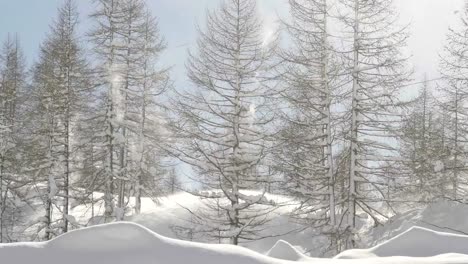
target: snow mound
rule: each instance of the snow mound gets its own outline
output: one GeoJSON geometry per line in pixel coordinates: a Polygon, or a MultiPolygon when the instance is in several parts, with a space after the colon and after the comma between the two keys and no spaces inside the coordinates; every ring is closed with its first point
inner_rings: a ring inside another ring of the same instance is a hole
{"type": "Polygon", "coordinates": [[[407,231],[381,244],[366,250],[358,249],[345,251],[334,258],[341,259],[348,259],[363,258],[399,256],[414,257],[431,257],[446,254],[461,254],[468,255],[468,236],[433,231],[422,227],[412,227],[407,231]]]}
{"type": "MultiPolygon", "coordinates": [[[[302,256],[287,242],[280,241],[271,252],[279,256],[286,257],[290,260],[283,260],[262,255],[245,248],[229,245],[215,245],[203,244],[172,239],[161,236],[140,225],[130,223],[120,222],[72,231],[48,242],[5,244],[0,244],[0,263],[31,264],[82,264],[86,263],[123,264],[133,263],[144,264],[245,264],[291,264],[296,263],[293,258],[303,263],[324,264],[462,264],[468,263],[468,255],[456,254],[447,254],[429,258],[397,257],[370,258],[356,259],[359,254],[348,253],[350,260],[336,259],[315,259],[302,256]]],[[[467,237],[447,234],[442,234],[423,229],[414,229],[391,240],[387,243],[380,245],[369,250],[360,250],[369,256],[373,253],[375,257],[390,254],[400,247],[407,247],[409,243],[422,243],[415,236],[427,239],[427,243],[420,245],[411,245],[413,248],[404,249],[415,253],[414,255],[427,255],[422,253],[424,248],[434,239],[439,239],[440,243],[428,248],[434,253],[446,251],[449,247],[454,253],[467,243],[467,237]]]]}
{"type": "Polygon", "coordinates": [[[161,237],[144,227],[135,223],[120,222],[80,229],[62,235],[52,240],[48,243],[47,247],[56,250],[96,251],[94,250],[105,251],[126,250],[130,251],[137,250],[150,250],[161,245],[161,237]]]}
{"type": "Polygon", "coordinates": [[[363,243],[363,247],[371,247],[382,243],[416,226],[427,228],[433,230],[442,232],[460,234],[464,235],[468,234],[468,221],[466,221],[466,217],[468,214],[468,204],[448,201],[439,201],[439,202],[425,206],[421,208],[408,210],[391,218],[388,222],[381,226],[372,229],[361,237],[368,240],[363,243]]]}
{"type": "MultiPolygon", "coordinates": [[[[183,236],[178,236],[174,229],[175,226],[181,226],[190,227],[190,222],[192,217],[189,211],[195,211],[204,206],[203,200],[191,194],[180,192],[160,199],[159,204],[155,204],[151,201],[144,199],[142,201],[142,214],[131,216],[124,220],[137,223],[148,228],[156,233],[167,237],[179,239],[189,239],[183,236]]],[[[293,202],[291,197],[281,195],[265,193],[267,199],[272,200],[277,204],[283,205],[271,213],[271,220],[265,227],[264,231],[259,232],[267,238],[256,241],[249,241],[240,245],[260,253],[264,254],[274,246],[279,237],[295,245],[299,245],[308,250],[312,248],[320,248],[324,242],[317,235],[314,230],[298,231],[304,228],[290,219],[291,212],[296,209],[297,205],[293,202]]],[[[197,234],[195,231],[190,238],[194,241],[206,243],[217,243],[217,241],[207,240],[203,234],[197,234]]],[[[244,191],[249,195],[259,195],[258,191],[244,191]]],[[[311,255],[316,256],[321,255],[317,253],[311,255]]],[[[196,230],[196,226],[191,228],[196,230]]]]}
{"type": "Polygon", "coordinates": [[[234,264],[274,264],[281,263],[276,260],[244,248],[230,245],[212,245],[176,240],[161,236],[140,225],[132,223],[119,222],[115,223],[85,228],[70,232],[48,242],[11,244],[7,245],[0,245],[1,263],[8,263],[25,264],[29,263],[40,264],[61,264],[65,259],[67,264],[100,263],[125,264],[131,263],[146,264],[181,264],[192,263],[209,264],[213,263],[234,264]]]}
{"type": "Polygon", "coordinates": [[[267,256],[280,259],[294,261],[298,261],[307,259],[307,256],[306,256],[300,252],[293,246],[289,243],[283,240],[279,240],[266,254],[267,256]]]}

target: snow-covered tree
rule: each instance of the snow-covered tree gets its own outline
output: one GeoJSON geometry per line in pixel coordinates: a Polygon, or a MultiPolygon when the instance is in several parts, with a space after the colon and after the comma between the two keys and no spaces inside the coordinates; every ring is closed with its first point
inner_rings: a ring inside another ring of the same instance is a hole
{"type": "Polygon", "coordinates": [[[139,213],[141,209],[141,198],[144,194],[151,197],[161,196],[164,192],[164,175],[168,174],[164,159],[167,155],[163,151],[162,142],[166,140],[168,136],[165,132],[165,118],[161,101],[161,97],[166,90],[172,86],[168,74],[168,69],[160,69],[156,68],[159,57],[166,47],[163,39],[160,34],[157,22],[150,12],[146,11],[144,15],[145,22],[142,25],[142,38],[140,43],[141,57],[139,63],[141,71],[137,75],[138,80],[136,90],[132,91],[131,98],[133,105],[128,118],[133,123],[133,127],[137,128],[134,132],[134,148],[130,150],[133,154],[131,169],[131,177],[136,201],[135,208],[135,212],[139,213]]]}
{"type": "Polygon", "coordinates": [[[329,19],[329,7],[326,0],[290,0],[291,23],[286,21],[285,25],[293,44],[293,48],[288,47],[282,52],[283,64],[282,80],[286,84],[280,96],[285,102],[282,113],[284,127],[279,135],[281,144],[275,168],[284,174],[289,184],[289,193],[296,196],[301,205],[296,213],[298,218],[314,229],[321,229],[320,233],[329,233],[332,237],[336,226],[335,209],[335,203],[333,153],[332,108],[334,93],[334,89],[337,85],[337,70],[336,63],[333,59],[334,51],[330,44],[329,19]]]}
{"type": "Polygon", "coordinates": [[[77,150],[81,146],[76,142],[78,132],[76,123],[81,122],[82,110],[88,106],[87,94],[91,88],[90,81],[90,71],[78,38],[77,31],[78,15],[76,6],[72,0],[67,0],[58,11],[58,17],[51,27],[51,31],[41,47],[40,58],[34,69],[33,95],[37,104],[36,112],[32,115],[36,118],[37,125],[36,136],[33,141],[38,145],[38,149],[42,151],[42,156],[37,157],[39,162],[37,175],[47,182],[47,191],[44,195],[46,214],[45,218],[46,239],[50,239],[53,234],[66,233],[69,228],[69,213],[72,184],[74,172],[78,164],[76,158],[77,150]],[[54,206],[62,216],[59,220],[54,220],[52,212],[54,206]],[[62,231],[54,231],[52,225],[55,221],[62,231]]]}
{"type": "Polygon", "coordinates": [[[199,29],[198,49],[197,53],[190,53],[187,65],[188,75],[194,87],[178,94],[177,102],[174,106],[180,119],[176,128],[176,136],[180,137],[181,144],[174,144],[172,151],[178,158],[192,166],[196,175],[195,180],[200,183],[202,190],[193,194],[203,199],[203,206],[193,214],[193,221],[196,225],[195,232],[217,241],[235,244],[245,241],[259,239],[262,235],[263,226],[269,219],[268,214],[274,207],[265,195],[270,175],[266,161],[270,148],[268,127],[273,117],[269,108],[268,99],[273,93],[267,85],[269,82],[266,74],[269,69],[276,41],[266,43],[262,34],[262,26],[258,18],[255,0],[225,0],[217,10],[209,12],[205,29],[199,29]],[[252,193],[247,190],[257,190],[252,193]]]}
{"type": "Polygon", "coordinates": [[[441,101],[448,122],[447,127],[447,144],[450,154],[445,165],[446,178],[450,179],[445,185],[451,185],[451,190],[450,199],[456,199],[464,198],[466,194],[464,190],[467,183],[465,170],[467,165],[467,157],[468,151],[465,146],[468,139],[467,127],[468,129],[467,108],[468,90],[466,85],[468,80],[466,77],[468,61],[467,49],[468,39],[466,33],[468,29],[467,19],[468,17],[468,2],[461,13],[461,19],[459,24],[450,28],[445,45],[440,57],[440,71],[444,79],[441,84],[443,97],[441,101]]]}
{"type": "Polygon", "coordinates": [[[18,111],[20,100],[20,95],[23,91],[26,84],[26,78],[25,61],[19,43],[18,37],[13,38],[9,35],[1,48],[0,55],[0,243],[8,241],[8,228],[15,225],[14,215],[16,215],[15,200],[18,196],[17,191],[18,183],[22,180],[17,174],[20,164],[18,159],[21,158],[17,150],[20,138],[18,134],[21,122],[19,116],[18,111]]]}
{"type": "Polygon", "coordinates": [[[407,105],[408,110],[403,119],[401,132],[400,151],[404,165],[400,175],[405,176],[406,182],[399,181],[398,186],[407,191],[402,193],[408,200],[419,201],[417,200],[428,201],[441,196],[444,192],[444,181],[440,175],[444,170],[448,155],[448,146],[446,136],[446,121],[442,111],[439,107],[426,80],[425,80],[418,96],[411,103],[407,105]]]}
{"type": "Polygon", "coordinates": [[[107,124],[104,132],[95,134],[101,136],[100,154],[96,155],[107,159],[101,163],[103,171],[96,173],[103,177],[105,184],[105,217],[107,222],[114,216],[121,221],[126,213],[126,209],[132,190],[137,202],[135,210],[140,211],[142,191],[149,195],[153,195],[160,184],[159,180],[165,172],[162,168],[163,153],[160,146],[164,123],[159,95],[163,93],[170,84],[167,69],[158,69],[156,65],[161,54],[165,48],[165,44],[159,32],[156,20],[147,9],[146,3],[141,0],[98,0],[98,10],[91,15],[96,25],[95,29],[89,34],[94,45],[94,53],[98,59],[97,68],[102,91],[101,108],[105,108],[105,113],[100,112],[98,120],[107,124]],[[117,207],[115,207],[114,194],[118,194],[117,207]],[[101,148],[106,145],[106,149],[101,148]]]}
{"type": "Polygon", "coordinates": [[[124,4],[122,0],[99,0],[97,9],[91,16],[96,25],[94,29],[90,34],[90,38],[94,45],[93,51],[98,61],[96,68],[103,88],[101,107],[106,110],[99,112],[100,116],[99,120],[105,124],[102,133],[98,134],[103,139],[99,147],[104,147],[98,156],[102,159],[99,175],[102,176],[104,184],[104,197],[105,209],[104,216],[106,222],[111,220],[114,216],[115,202],[114,196],[115,180],[119,176],[119,172],[117,160],[117,152],[124,139],[119,132],[119,128],[122,118],[122,105],[124,102],[122,96],[122,77],[119,71],[119,67],[122,67],[121,49],[126,48],[119,33],[122,33],[122,29],[125,22],[124,4]]]}
{"type": "MultiPolygon", "coordinates": [[[[396,159],[396,150],[395,129],[400,119],[399,100],[399,93],[401,85],[408,79],[410,72],[407,65],[407,57],[404,53],[407,37],[406,28],[399,25],[398,15],[394,8],[392,0],[346,0],[341,3],[343,7],[340,11],[340,19],[345,26],[344,37],[347,43],[352,43],[343,47],[343,55],[344,64],[348,69],[350,81],[352,82],[352,88],[349,94],[350,100],[346,107],[349,111],[345,119],[350,120],[346,141],[350,151],[350,162],[348,178],[348,194],[346,210],[347,218],[347,228],[351,234],[355,233],[360,211],[371,217],[377,225],[381,218],[385,218],[386,214],[379,202],[387,202],[383,193],[389,167],[396,159]]],[[[349,240],[348,247],[354,247],[356,239],[352,234],[349,240]]]]}

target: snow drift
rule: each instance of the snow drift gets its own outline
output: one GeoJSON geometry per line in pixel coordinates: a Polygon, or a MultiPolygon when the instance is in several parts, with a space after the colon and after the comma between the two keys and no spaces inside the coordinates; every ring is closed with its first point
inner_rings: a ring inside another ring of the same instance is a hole
{"type": "Polygon", "coordinates": [[[466,217],[468,214],[468,204],[448,201],[439,201],[439,202],[425,206],[421,208],[408,210],[391,218],[382,226],[370,229],[370,230],[362,235],[363,243],[365,247],[371,247],[384,242],[405,232],[415,226],[423,227],[429,229],[442,232],[459,234],[464,235],[468,235],[468,221],[466,221],[466,217]]]}
{"type": "Polygon", "coordinates": [[[413,257],[429,257],[446,254],[453,254],[455,253],[468,255],[468,236],[446,233],[438,232],[420,227],[412,227],[407,231],[393,238],[388,241],[369,249],[358,249],[346,251],[335,257],[339,259],[365,258],[378,257],[402,256],[413,257]]]}
{"type": "Polygon", "coordinates": [[[142,226],[131,223],[120,222],[116,223],[85,228],[67,233],[48,242],[5,244],[0,246],[0,262],[20,264],[32,263],[37,264],[54,264],[65,263],[70,264],[99,263],[126,264],[131,263],[146,264],[175,264],[198,263],[251,264],[276,263],[280,262],[268,257],[241,247],[226,245],[208,245],[171,239],[163,237],[142,226]]]}
{"type": "Polygon", "coordinates": [[[297,263],[292,259],[303,263],[326,264],[400,264],[457,264],[468,263],[468,255],[454,254],[448,254],[425,258],[405,257],[387,257],[393,254],[400,255],[405,252],[412,256],[427,256],[445,252],[467,252],[463,247],[468,241],[468,236],[464,236],[441,233],[419,228],[413,229],[385,243],[368,250],[352,250],[344,253],[337,259],[316,259],[305,257],[286,242],[280,241],[270,251],[270,255],[277,258],[265,256],[245,248],[229,245],[211,245],[177,240],[161,236],[138,224],[121,222],[76,230],[58,237],[48,242],[6,244],[0,245],[0,263],[31,264],[68,264],[99,263],[126,264],[130,263],[147,264],[263,264],[288,264],[297,263]]]}
{"type": "MultiPolygon", "coordinates": [[[[341,258],[356,259],[373,257],[398,255],[403,256],[429,256],[447,253],[457,253],[468,254],[462,245],[468,245],[466,242],[450,242],[460,238],[464,239],[464,233],[468,233],[468,222],[465,217],[468,213],[468,205],[452,202],[441,202],[418,209],[413,209],[392,218],[384,225],[361,233],[362,245],[369,248],[384,248],[388,246],[392,238],[407,239],[404,234],[415,225],[441,232],[456,233],[463,236],[448,237],[448,242],[442,244],[443,239],[427,230],[423,232],[427,237],[419,241],[410,241],[407,251],[401,245],[387,254],[382,254],[381,251],[371,252],[367,250],[348,252],[340,254],[341,258]],[[416,255],[414,245],[422,242],[428,250],[423,251],[416,255]]],[[[56,257],[61,254],[50,253],[62,248],[68,248],[74,251],[102,253],[120,251],[135,255],[141,253],[151,255],[158,242],[154,242],[154,236],[159,237],[165,241],[169,240],[151,232],[145,228],[139,231],[117,227],[113,227],[113,232],[96,231],[103,227],[97,227],[90,233],[84,229],[57,238],[48,243],[20,244],[13,246],[0,246],[0,264],[3,264],[3,255],[15,251],[20,247],[37,255],[39,259],[43,259],[37,251],[56,257]],[[123,241],[113,236],[120,234],[124,237],[123,241]],[[3,249],[9,247],[7,251],[3,249]],[[83,238],[78,239],[74,236],[83,238]]],[[[276,236],[261,240],[243,244],[247,248],[281,260],[276,261],[294,260],[309,261],[297,248],[314,256],[320,256],[326,242],[316,235],[312,229],[303,230],[299,232],[288,232],[291,230],[303,228],[287,217],[293,206],[284,206],[272,215],[273,220],[266,230],[273,234],[286,233],[279,237],[286,242],[278,242],[276,236]]],[[[133,216],[127,216],[126,220],[138,223],[165,237],[177,238],[170,226],[178,224],[184,224],[191,215],[183,207],[194,210],[201,206],[200,200],[192,195],[185,193],[178,193],[171,196],[160,199],[160,204],[155,204],[150,198],[143,198],[142,205],[142,214],[133,216]]],[[[89,224],[86,220],[90,218],[89,205],[78,205],[71,210],[81,226],[89,224]]],[[[268,194],[269,198],[286,205],[291,201],[289,197],[268,194]]],[[[27,230],[16,230],[30,236],[38,231],[35,227],[27,230]]],[[[103,207],[101,203],[96,203],[95,208],[96,215],[101,215],[103,207]]],[[[18,253],[23,260],[27,257],[18,253]]],[[[421,232],[421,230],[412,230],[412,232],[421,232]]],[[[444,233],[441,237],[447,237],[444,233]]],[[[15,261],[11,263],[23,263],[15,261]]],[[[112,228],[106,227],[107,231],[112,228]]],[[[43,262],[49,264],[54,262],[43,262]]],[[[385,251],[389,249],[379,249],[385,251]]]]}

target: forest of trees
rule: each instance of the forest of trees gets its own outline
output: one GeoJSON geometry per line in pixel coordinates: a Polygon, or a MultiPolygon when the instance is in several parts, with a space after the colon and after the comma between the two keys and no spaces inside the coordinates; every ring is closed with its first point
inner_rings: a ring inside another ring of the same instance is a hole
{"type": "Polygon", "coordinates": [[[330,253],[359,246],[358,228],[369,217],[376,227],[383,223],[403,205],[415,206],[443,199],[464,202],[468,183],[468,109],[468,35],[468,8],[463,11],[463,20],[449,32],[440,59],[440,79],[414,79],[406,43],[409,36],[408,25],[401,24],[392,0],[343,0],[331,5],[328,0],[289,0],[290,18],[280,20],[277,32],[266,42],[255,0],[223,0],[219,7],[207,12],[205,24],[198,27],[197,45],[187,52],[186,69],[189,87],[175,87],[169,65],[161,66],[160,59],[168,46],[158,27],[158,19],[151,13],[145,0],[95,0],[95,10],[88,17],[81,17],[73,0],[64,0],[40,48],[38,59],[29,67],[21,49],[21,36],[10,34],[4,39],[0,52],[0,243],[19,241],[18,226],[37,229],[29,240],[47,240],[82,226],[124,220],[126,216],[140,213],[142,197],[154,200],[183,190],[201,199],[204,206],[191,213],[191,230],[216,242],[237,244],[263,238],[270,213],[282,205],[268,199],[267,193],[282,194],[292,198],[297,206],[291,217],[306,228],[311,228],[328,238],[330,253]],[[69,211],[79,205],[88,206],[93,213],[87,223],[79,223],[69,211]],[[176,166],[190,166],[192,188],[181,185],[176,166]],[[85,34],[78,33],[78,22],[85,19],[93,25],[85,34]],[[409,98],[404,91],[419,88],[418,96],[409,98]],[[95,205],[102,206],[103,210],[95,212],[95,205]]]}

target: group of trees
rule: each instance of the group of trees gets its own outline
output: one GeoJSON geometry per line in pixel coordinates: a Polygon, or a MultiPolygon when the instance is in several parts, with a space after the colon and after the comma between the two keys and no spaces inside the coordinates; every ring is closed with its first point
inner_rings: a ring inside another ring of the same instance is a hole
{"type": "Polygon", "coordinates": [[[405,162],[404,173],[410,182],[408,190],[412,199],[428,202],[438,199],[447,199],[466,203],[466,188],[467,150],[466,145],[468,137],[467,131],[467,116],[466,107],[468,91],[465,87],[468,80],[466,76],[466,67],[468,60],[466,53],[468,41],[465,33],[468,28],[465,22],[468,14],[467,6],[465,5],[460,22],[449,29],[445,45],[440,55],[440,80],[432,87],[438,89],[431,89],[431,80],[424,79],[421,83],[421,88],[419,94],[410,104],[402,125],[401,146],[400,152],[405,162]]]}
{"type": "Polygon", "coordinates": [[[229,238],[231,243],[255,239],[264,224],[269,219],[265,216],[273,205],[265,193],[269,186],[278,181],[283,181],[281,191],[295,197],[299,205],[294,215],[299,221],[328,235],[333,250],[354,247],[359,220],[364,214],[378,224],[388,215],[384,205],[390,206],[385,186],[399,159],[396,145],[402,110],[399,100],[399,89],[411,76],[404,50],[407,35],[404,27],[400,27],[391,1],[375,1],[351,0],[340,3],[341,16],[333,16],[326,0],[290,0],[291,20],[283,22],[292,44],[285,48],[279,47],[277,37],[265,43],[255,11],[255,1],[245,0],[224,1],[218,10],[208,14],[206,29],[199,30],[198,53],[190,55],[187,69],[195,89],[182,94],[173,108],[183,121],[175,129],[179,138],[186,139],[173,151],[175,155],[197,169],[197,180],[205,187],[203,192],[197,193],[206,203],[205,209],[193,214],[201,226],[197,231],[209,233],[217,239],[229,238]],[[330,20],[343,26],[340,32],[330,32],[330,20]],[[251,189],[258,190],[253,196],[248,194],[251,189]]]}
{"type": "Polygon", "coordinates": [[[44,213],[34,219],[26,218],[25,227],[37,228],[38,239],[49,239],[80,225],[69,212],[72,206],[87,204],[94,210],[95,205],[104,204],[103,219],[89,219],[95,222],[121,220],[131,211],[140,213],[142,196],[156,197],[163,194],[163,183],[170,174],[159,146],[164,136],[162,127],[164,116],[160,102],[162,94],[170,85],[167,69],[157,69],[156,62],[166,46],[154,18],[142,0],[104,0],[96,2],[97,11],[90,16],[95,24],[94,30],[86,36],[93,43],[92,56],[88,55],[78,30],[79,17],[75,3],[71,0],[66,0],[60,8],[47,36],[41,45],[38,59],[27,73],[17,38],[8,38],[4,45],[1,58],[1,166],[0,175],[1,189],[1,241],[10,241],[8,227],[19,226],[21,222],[12,223],[16,213],[32,213],[17,207],[36,208],[39,200],[44,213]],[[127,206],[131,197],[135,200],[133,208],[127,206]],[[97,193],[102,193],[103,197],[94,197],[97,193]],[[96,61],[90,64],[90,57],[96,61]]]}
{"type": "Polygon", "coordinates": [[[411,75],[405,43],[408,37],[406,27],[400,25],[392,0],[347,0],[332,4],[325,0],[289,0],[290,19],[281,22],[287,40],[284,48],[280,44],[280,31],[266,41],[254,0],[225,0],[218,9],[208,12],[206,26],[200,28],[196,49],[189,52],[186,68],[191,85],[163,94],[171,86],[168,71],[155,66],[165,46],[156,21],[143,0],[96,0],[97,10],[89,17],[94,23],[93,31],[82,37],[77,33],[78,15],[73,1],[66,0],[41,47],[39,59],[31,69],[29,78],[17,38],[7,38],[0,57],[0,184],[1,196],[0,239],[8,241],[10,228],[31,200],[40,198],[45,216],[38,219],[39,234],[48,239],[78,224],[69,213],[72,204],[104,203],[103,221],[122,220],[129,210],[140,213],[142,196],[158,197],[175,190],[177,180],[173,168],[164,167],[165,158],[177,159],[193,167],[192,181],[201,188],[190,192],[202,200],[204,205],[191,213],[195,231],[212,240],[234,244],[262,238],[271,212],[280,205],[268,198],[268,191],[289,194],[298,205],[293,214],[295,220],[329,238],[331,252],[357,246],[357,232],[363,220],[370,218],[377,225],[393,214],[399,203],[429,201],[442,197],[459,200],[464,197],[465,181],[467,127],[465,67],[468,63],[466,25],[451,30],[441,61],[440,97],[433,96],[428,79],[424,81],[419,97],[411,100],[402,100],[411,75]],[[83,37],[93,43],[90,49],[81,44],[83,37]],[[130,197],[134,197],[133,208],[128,208],[130,197]]]}

